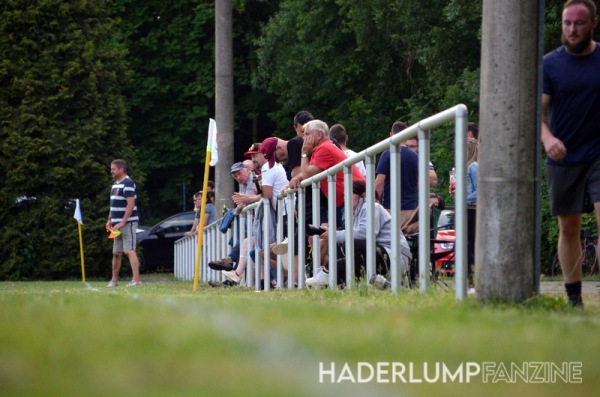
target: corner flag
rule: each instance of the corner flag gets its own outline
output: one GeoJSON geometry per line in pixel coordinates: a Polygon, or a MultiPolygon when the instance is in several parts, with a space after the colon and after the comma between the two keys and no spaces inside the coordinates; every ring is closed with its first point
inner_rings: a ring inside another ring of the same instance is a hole
{"type": "Polygon", "coordinates": [[[218,154],[217,131],[217,125],[215,120],[211,118],[209,122],[208,143],[207,150],[211,152],[210,166],[215,166],[218,161],[218,154]]]}
{"type": "Polygon", "coordinates": [[[80,200],[76,198],[76,207],[75,212],[73,217],[77,220],[78,224],[79,237],[80,247],[81,265],[82,271],[82,281],[85,282],[85,274],[84,257],[84,253],[82,235],[82,227],[83,223],[81,211],[80,206],[80,200]]]}
{"type": "Polygon", "coordinates": [[[73,217],[82,225],[83,225],[82,215],[81,213],[80,204],[80,200],[78,199],[76,199],[76,205],[75,212],[73,217]]]}

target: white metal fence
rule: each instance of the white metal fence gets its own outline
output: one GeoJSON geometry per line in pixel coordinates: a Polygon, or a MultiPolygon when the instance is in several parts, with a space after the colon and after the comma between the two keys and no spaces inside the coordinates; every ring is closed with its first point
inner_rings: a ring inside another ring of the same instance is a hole
{"type": "MultiPolygon", "coordinates": [[[[467,258],[466,197],[466,150],[467,108],[461,104],[420,121],[399,133],[368,148],[336,165],[302,182],[299,188],[287,190],[287,215],[297,213],[297,232],[299,236],[305,236],[305,189],[312,185],[312,223],[320,225],[320,199],[319,188],[321,180],[328,179],[328,225],[336,225],[336,196],[335,192],[336,174],[344,171],[344,203],[352,203],[352,166],[364,159],[367,171],[366,179],[367,225],[367,261],[366,276],[368,281],[375,271],[375,235],[374,230],[375,206],[375,172],[376,156],[386,150],[390,149],[390,187],[392,223],[391,277],[392,291],[396,292],[401,286],[400,262],[401,258],[400,245],[401,224],[400,219],[400,142],[417,135],[419,148],[419,208],[429,208],[429,192],[430,133],[434,128],[455,121],[455,162],[456,176],[455,211],[455,278],[456,298],[461,301],[466,295],[467,285],[466,262],[467,258]],[[297,197],[298,203],[295,209],[294,202],[297,197]]],[[[228,244],[231,238],[234,243],[252,235],[252,222],[255,209],[269,201],[264,200],[246,208],[235,225],[226,235],[218,231],[220,220],[204,228],[203,252],[200,277],[201,281],[221,281],[221,273],[208,268],[208,262],[226,257],[231,248],[228,244]]],[[[194,275],[196,252],[196,238],[194,234],[175,242],[175,278],[183,280],[192,280],[194,275]]],[[[419,285],[422,292],[428,291],[430,282],[430,216],[419,216],[418,262],[419,266],[419,285]]],[[[298,253],[294,252],[294,222],[288,221],[287,225],[288,247],[287,260],[288,266],[287,287],[294,288],[295,273],[299,274],[297,288],[304,288],[306,253],[304,244],[298,244],[298,253]],[[297,267],[293,264],[297,255],[297,267]]],[[[345,205],[344,212],[346,231],[346,286],[350,288],[354,285],[353,210],[351,205],[345,205]]],[[[270,267],[269,256],[265,255],[263,263],[256,266],[248,254],[248,264],[242,284],[260,289],[259,265],[263,265],[265,291],[270,289],[269,277],[270,267]]],[[[284,195],[278,197],[277,242],[282,242],[284,234],[284,195]]],[[[328,243],[329,264],[336,263],[337,257],[335,233],[330,233],[328,243]]],[[[282,287],[284,283],[283,258],[278,254],[276,274],[277,287],[282,287]]],[[[315,271],[320,266],[318,236],[314,236],[312,258],[315,271]]],[[[337,266],[329,266],[329,288],[337,288],[337,266]]],[[[268,230],[270,211],[264,211],[263,230],[268,230]]],[[[260,249],[269,252],[268,239],[260,249]]]]}

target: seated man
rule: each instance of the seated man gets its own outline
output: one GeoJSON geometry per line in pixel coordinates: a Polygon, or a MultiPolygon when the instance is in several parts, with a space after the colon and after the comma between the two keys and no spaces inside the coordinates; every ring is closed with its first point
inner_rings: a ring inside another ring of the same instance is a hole
{"type": "MultiPolygon", "coordinates": [[[[235,212],[238,216],[244,207],[260,200],[261,196],[257,194],[257,190],[252,178],[252,171],[250,167],[252,163],[248,164],[245,162],[238,162],[233,164],[230,170],[230,174],[239,183],[239,192],[234,192],[232,198],[236,205],[235,212]]],[[[208,265],[211,269],[229,271],[234,269],[233,263],[235,261],[245,260],[246,255],[245,251],[240,254],[240,242],[238,242],[233,248],[229,256],[216,261],[212,261],[208,265]]]]}
{"type": "MultiPolygon", "coordinates": [[[[353,227],[354,237],[355,276],[360,279],[366,275],[366,247],[367,223],[366,181],[356,180],[353,183],[353,197],[354,223],[353,227]]],[[[388,280],[390,277],[391,229],[391,215],[378,203],[374,203],[376,213],[374,222],[376,245],[376,273],[385,276],[388,280]]],[[[345,230],[335,230],[338,247],[338,257],[337,264],[338,284],[344,283],[346,278],[346,267],[344,254],[346,234],[345,230]]],[[[329,274],[326,264],[317,271],[315,276],[306,280],[306,284],[311,287],[329,285],[329,274]]],[[[401,273],[406,274],[412,255],[405,237],[401,233],[401,273]]],[[[329,232],[326,227],[320,226],[326,231],[319,236],[321,241],[326,245],[329,232]]]]}

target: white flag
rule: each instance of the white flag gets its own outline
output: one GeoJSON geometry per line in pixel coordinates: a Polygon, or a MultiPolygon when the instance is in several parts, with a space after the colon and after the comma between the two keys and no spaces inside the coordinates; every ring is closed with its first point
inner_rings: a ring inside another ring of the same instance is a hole
{"type": "Polygon", "coordinates": [[[207,150],[210,150],[211,156],[210,166],[214,166],[217,164],[218,160],[217,126],[216,121],[211,118],[209,123],[208,138],[208,143],[207,150]]]}
{"type": "Polygon", "coordinates": [[[82,215],[81,212],[80,207],[80,203],[79,199],[76,199],[76,207],[75,212],[73,217],[82,225],[83,225],[82,215]]]}

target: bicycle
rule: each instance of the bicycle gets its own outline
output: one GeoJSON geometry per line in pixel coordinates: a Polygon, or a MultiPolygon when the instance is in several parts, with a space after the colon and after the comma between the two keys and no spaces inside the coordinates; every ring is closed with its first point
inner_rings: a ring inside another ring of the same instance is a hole
{"type": "MultiPolygon", "coordinates": [[[[591,275],[599,272],[599,260],[597,252],[598,238],[593,236],[591,230],[581,230],[581,239],[582,257],[581,262],[583,275],[591,275]]],[[[559,275],[561,270],[557,252],[554,256],[551,267],[551,276],[559,275]]]]}

